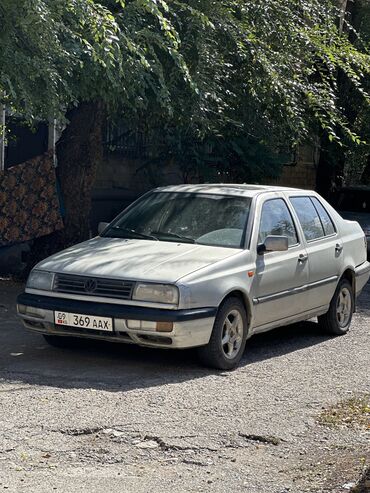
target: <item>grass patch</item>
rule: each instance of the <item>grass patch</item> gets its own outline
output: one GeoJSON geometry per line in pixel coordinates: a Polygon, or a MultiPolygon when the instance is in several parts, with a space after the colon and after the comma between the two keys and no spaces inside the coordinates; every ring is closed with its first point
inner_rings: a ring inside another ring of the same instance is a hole
{"type": "Polygon", "coordinates": [[[319,415],[318,422],[323,425],[335,427],[333,426],[359,427],[367,429],[365,430],[370,430],[370,394],[367,394],[355,397],[341,401],[325,410],[319,415]]]}

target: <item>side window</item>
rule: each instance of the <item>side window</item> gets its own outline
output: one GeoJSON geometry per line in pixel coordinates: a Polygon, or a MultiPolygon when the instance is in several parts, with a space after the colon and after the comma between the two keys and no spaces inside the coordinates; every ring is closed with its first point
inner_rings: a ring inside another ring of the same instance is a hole
{"type": "Polygon", "coordinates": [[[311,197],[311,199],[319,215],[324,229],[325,235],[329,236],[330,235],[334,234],[336,231],[332,220],[327,212],[321,203],[317,198],[313,197],[311,197]]]}
{"type": "Polygon", "coordinates": [[[272,235],[280,235],[287,236],[289,246],[298,243],[297,233],[294,225],[292,217],[286,204],[283,199],[272,199],[266,201],[263,205],[261,215],[258,243],[263,243],[267,236],[272,235]]]}
{"type": "Polygon", "coordinates": [[[324,237],[325,235],[323,227],[321,221],[317,212],[314,206],[309,197],[291,197],[290,200],[296,212],[301,224],[306,240],[312,240],[324,237]]]}

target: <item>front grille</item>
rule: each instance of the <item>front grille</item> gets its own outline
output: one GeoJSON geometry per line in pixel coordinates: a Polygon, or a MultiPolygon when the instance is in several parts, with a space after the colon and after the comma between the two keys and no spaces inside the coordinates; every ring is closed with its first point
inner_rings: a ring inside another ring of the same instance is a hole
{"type": "Polygon", "coordinates": [[[107,279],[92,277],[64,274],[56,274],[55,276],[53,290],[61,293],[82,294],[91,296],[95,296],[124,299],[127,300],[131,299],[135,283],[132,281],[112,279],[107,279]]]}

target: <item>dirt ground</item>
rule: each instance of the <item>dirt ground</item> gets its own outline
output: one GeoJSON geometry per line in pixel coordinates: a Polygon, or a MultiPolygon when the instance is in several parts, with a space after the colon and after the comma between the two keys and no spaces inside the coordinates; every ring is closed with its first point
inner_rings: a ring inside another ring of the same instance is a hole
{"type": "Polygon", "coordinates": [[[15,300],[23,285],[0,280],[0,489],[19,493],[78,492],[224,492],[277,493],[332,492],[339,493],[353,491],[370,458],[368,398],[370,394],[370,285],[362,295],[350,334],[333,339],[323,335],[314,321],[283,328],[250,339],[240,367],[232,373],[212,371],[199,367],[192,351],[166,351],[101,343],[81,343],[71,350],[50,348],[40,336],[25,332],[15,313],[15,300]]]}

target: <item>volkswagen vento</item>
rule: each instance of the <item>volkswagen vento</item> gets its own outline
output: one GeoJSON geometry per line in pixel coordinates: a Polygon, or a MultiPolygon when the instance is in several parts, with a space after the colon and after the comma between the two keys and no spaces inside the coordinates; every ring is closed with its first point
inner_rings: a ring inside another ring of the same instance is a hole
{"type": "Polygon", "coordinates": [[[334,335],[343,335],[349,330],[357,298],[369,278],[370,266],[366,259],[366,241],[364,233],[357,222],[345,220],[318,194],[312,191],[265,186],[205,184],[174,186],[156,189],[144,195],[103,228],[98,236],[60,252],[42,261],[30,273],[24,293],[18,297],[18,312],[26,328],[42,334],[49,343],[56,346],[72,345],[76,338],[90,338],[164,348],[183,348],[196,347],[201,361],[208,366],[229,370],[237,366],[243,354],[247,339],[253,335],[281,326],[316,317],[323,330],[334,335]]]}

